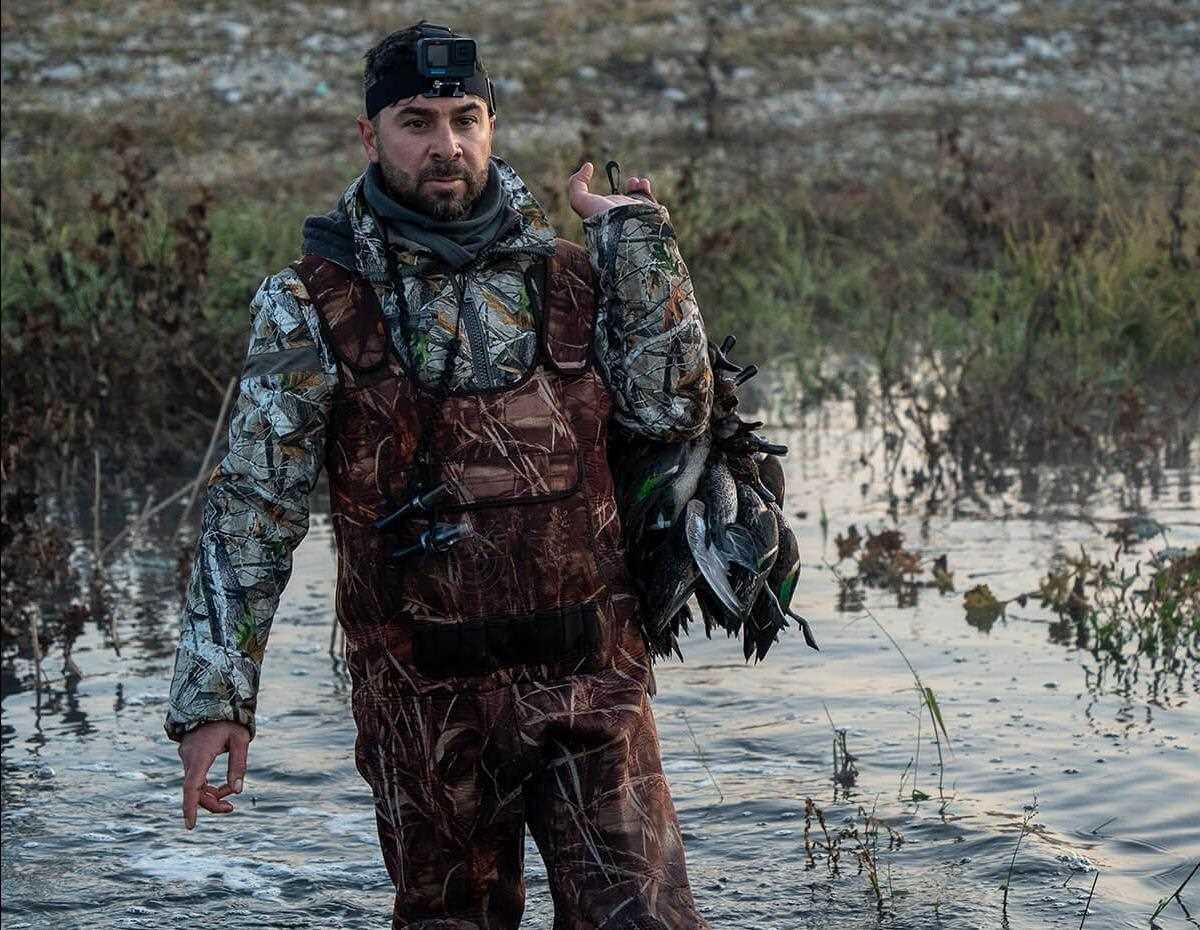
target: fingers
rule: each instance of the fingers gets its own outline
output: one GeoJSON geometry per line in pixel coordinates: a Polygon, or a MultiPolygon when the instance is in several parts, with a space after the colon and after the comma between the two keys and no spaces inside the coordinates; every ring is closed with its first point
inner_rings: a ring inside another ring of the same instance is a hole
{"type": "Polygon", "coordinates": [[[200,799],[200,788],[204,787],[203,783],[197,786],[185,778],[184,783],[184,825],[188,830],[196,826],[196,807],[200,799]]]}
{"type": "Polygon", "coordinates": [[[229,753],[227,775],[227,784],[233,793],[241,793],[243,789],[243,781],[247,765],[248,735],[244,730],[231,735],[229,742],[229,753]]]}
{"type": "Polygon", "coordinates": [[[594,167],[590,161],[585,163],[569,177],[569,191],[573,197],[577,192],[582,193],[588,193],[590,181],[594,173],[594,167]]]}
{"type": "MultiPolygon", "coordinates": [[[[590,161],[585,163],[569,177],[569,191],[573,197],[578,193],[585,194],[590,193],[589,185],[594,173],[594,165],[590,161]]],[[[629,177],[625,183],[625,193],[630,194],[643,194],[654,200],[650,179],[646,177],[629,177]]]]}
{"type": "Polygon", "coordinates": [[[594,165],[590,162],[586,162],[570,176],[568,186],[570,206],[581,218],[586,219],[616,206],[639,203],[648,201],[655,202],[649,178],[630,177],[624,186],[628,196],[619,194],[609,195],[601,195],[590,192],[589,185],[594,175],[594,165]]]}
{"type": "Polygon", "coordinates": [[[210,748],[194,741],[180,747],[180,755],[184,765],[184,774],[182,812],[186,829],[191,830],[196,826],[198,808],[217,814],[230,813],[235,807],[225,799],[228,795],[241,792],[246,768],[249,734],[244,728],[237,727],[228,737],[225,745],[215,744],[210,748]],[[207,782],[207,773],[219,754],[228,749],[229,755],[226,784],[215,786],[207,782]]]}
{"type": "Polygon", "coordinates": [[[590,192],[589,185],[594,173],[594,165],[590,162],[585,162],[575,173],[570,176],[568,188],[570,205],[577,215],[585,219],[607,208],[609,204],[605,197],[590,192]]]}
{"type": "Polygon", "coordinates": [[[193,746],[180,746],[179,754],[184,762],[184,826],[190,829],[196,826],[196,806],[200,801],[200,793],[206,784],[209,767],[217,756],[216,752],[207,750],[196,751],[193,746]]]}
{"type": "Polygon", "coordinates": [[[234,805],[223,799],[234,790],[227,785],[217,787],[203,781],[198,785],[185,779],[183,807],[184,819],[186,829],[193,830],[196,824],[198,807],[215,814],[229,813],[234,810],[234,805]]]}
{"type": "Polygon", "coordinates": [[[653,202],[654,198],[649,178],[641,177],[630,177],[626,182],[626,193],[634,196],[643,195],[653,202]]]}
{"type": "Polygon", "coordinates": [[[196,812],[199,796],[199,789],[192,789],[185,785],[183,791],[183,798],[182,807],[185,829],[190,831],[194,828],[196,820],[196,812]]]}
{"type": "Polygon", "coordinates": [[[222,791],[226,794],[230,791],[226,785],[219,789],[207,784],[200,790],[199,805],[209,812],[219,814],[228,813],[234,810],[234,806],[229,802],[223,799],[222,791]]]}

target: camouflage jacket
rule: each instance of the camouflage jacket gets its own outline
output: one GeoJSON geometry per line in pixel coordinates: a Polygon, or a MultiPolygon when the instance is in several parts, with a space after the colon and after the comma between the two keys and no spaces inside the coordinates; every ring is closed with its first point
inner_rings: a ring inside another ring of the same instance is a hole
{"type": "MultiPolygon", "coordinates": [[[[291,572],[291,554],[308,530],[309,498],[322,466],[338,378],[336,363],[304,286],[290,267],[264,280],[251,303],[251,339],[229,432],[229,450],[209,480],[201,530],[186,596],[165,728],[173,741],[207,721],[231,720],[255,730],[255,710],[263,658],[277,603],[291,572]]],[[[394,346],[411,371],[425,383],[438,383],[457,340],[449,387],[456,391],[496,388],[517,382],[535,360],[538,329],[527,283],[554,248],[554,231],[527,187],[507,164],[495,159],[513,209],[510,226],[474,263],[452,275],[412,243],[390,243],[364,202],[360,175],[338,201],[353,232],[354,269],[376,287],[394,346]],[[403,286],[409,319],[402,325],[395,286],[403,286]],[[398,281],[388,273],[388,247],[398,281]]],[[[598,311],[592,350],[613,397],[613,419],[619,427],[660,440],[675,441],[698,435],[707,426],[712,398],[712,378],[702,320],[664,206],[649,203],[616,207],[584,221],[586,245],[598,280],[598,311]]]]}

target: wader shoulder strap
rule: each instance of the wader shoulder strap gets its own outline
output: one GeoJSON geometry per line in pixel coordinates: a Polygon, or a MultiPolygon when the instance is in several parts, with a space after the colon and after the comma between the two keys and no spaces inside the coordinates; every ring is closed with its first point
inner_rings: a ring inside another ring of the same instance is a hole
{"type": "Polygon", "coordinates": [[[376,292],[368,280],[327,259],[314,255],[308,255],[290,265],[306,288],[316,310],[333,352],[339,361],[358,373],[372,372],[386,364],[389,347],[388,330],[376,292]]]}
{"type": "MultiPolygon", "coordinates": [[[[366,279],[329,260],[309,254],[291,265],[305,286],[330,340],[333,352],[344,365],[359,373],[374,371],[386,363],[389,349],[388,329],[374,288],[366,279]]],[[[578,374],[589,366],[596,315],[596,280],[587,251],[566,239],[556,239],[556,253],[546,261],[544,344],[545,355],[551,367],[563,374],[578,374]]]]}
{"type": "Polygon", "coordinates": [[[596,280],[587,251],[573,242],[558,238],[555,253],[546,263],[545,318],[543,329],[544,353],[551,367],[563,374],[576,374],[586,369],[590,361],[597,302],[596,280]]]}

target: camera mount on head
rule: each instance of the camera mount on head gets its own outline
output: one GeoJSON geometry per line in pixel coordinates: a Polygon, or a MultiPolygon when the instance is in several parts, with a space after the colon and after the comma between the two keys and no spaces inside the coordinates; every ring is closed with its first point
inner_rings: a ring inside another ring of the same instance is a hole
{"type": "Polygon", "coordinates": [[[485,100],[490,115],[495,113],[495,87],[478,59],[476,40],[455,35],[446,26],[422,23],[420,29],[423,34],[412,48],[411,56],[405,55],[394,68],[370,85],[365,95],[367,117],[372,119],[382,110],[396,102],[421,95],[428,98],[478,96],[485,100]]]}
{"type": "Polygon", "coordinates": [[[418,73],[428,78],[436,85],[448,86],[454,83],[460,90],[455,96],[462,96],[462,82],[474,74],[477,55],[474,39],[457,37],[441,38],[427,37],[419,40],[416,49],[416,62],[418,73]]]}

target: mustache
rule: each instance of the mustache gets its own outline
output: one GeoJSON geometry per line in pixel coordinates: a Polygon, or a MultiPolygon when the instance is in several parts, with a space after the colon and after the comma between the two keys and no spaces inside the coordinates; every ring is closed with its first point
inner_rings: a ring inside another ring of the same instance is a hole
{"type": "Polygon", "coordinates": [[[451,179],[455,178],[470,181],[470,177],[464,166],[444,165],[433,165],[422,170],[419,176],[419,182],[431,179],[451,179]]]}

